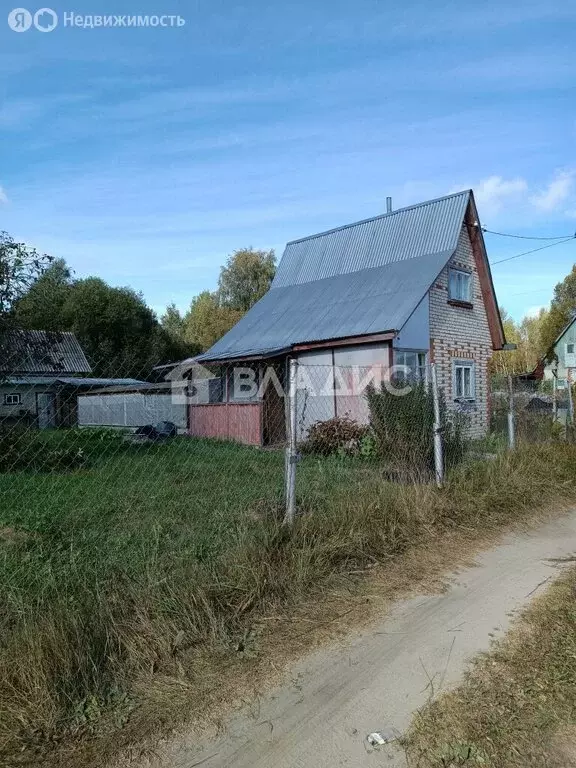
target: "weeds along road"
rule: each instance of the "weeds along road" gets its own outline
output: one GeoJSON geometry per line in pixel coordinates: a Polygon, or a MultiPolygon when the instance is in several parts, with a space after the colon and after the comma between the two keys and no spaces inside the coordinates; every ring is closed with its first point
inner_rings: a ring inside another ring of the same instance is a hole
{"type": "Polygon", "coordinates": [[[389,729],[406,730],[415,711],[441,690],[460,681],[468,659],[489,646],[491,637],[503,634],[515,612],[522,608],[545,583],[558,575],[562,560],[576,553],[576,511],[524,534],[506,537],[499,545],[478,555],[476,565],[452,574],[447,590],[443,594],[416,597],[396,603],[383,621],[335,646],[313,653],[290,670],[288,683],[276,689],[233,720],[220,738],[200,741],[193,733],[165,746],[153,759],[140,764],[157,768],[320,768],[406,765],[398,747],[371,748],[365,739],[370,732],[389,729]]]}

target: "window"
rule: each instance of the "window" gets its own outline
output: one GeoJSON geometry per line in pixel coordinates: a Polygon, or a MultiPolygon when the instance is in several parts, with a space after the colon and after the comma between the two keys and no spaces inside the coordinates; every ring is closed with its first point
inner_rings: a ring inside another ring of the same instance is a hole
{"type": "Polygon", "coordinates": [[[453,376],[453,384],[454,400],[464,400],[471,401],[475,399],[475,366],[473,361],[454,361],[453,376]]]}
{"type": "Polygon", "coordinates": [[[17,393],[12,393],[10,394],[4,394],[4,405],[21,405],[21,394],[17,393]]]}
{"type": "Polygon", "coordinates": [[[402,366],[406,369],[403,375],[408,379],[415,379],[419,381],[426,381],[426,353],[413,351],[395,351],[395,366],[402,366]]]}
{"type": "Polygon", "coordinates": [[[471,273],[460,270],[450,269],[449,272],[449,299],[466,302],[471,302],[471,291],[472,277],[471,273]]]}
{"type": "Polygon", "coordinates": [[[574,352],[574,344],[572,343],[570,343],[566,345],[566,350],[567,354],[573,354],[574,352]]]}

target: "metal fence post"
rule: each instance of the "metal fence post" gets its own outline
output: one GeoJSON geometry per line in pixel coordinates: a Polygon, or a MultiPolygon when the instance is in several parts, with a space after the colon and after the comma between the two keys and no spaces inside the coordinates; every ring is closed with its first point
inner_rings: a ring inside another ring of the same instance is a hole
{"type": "Polygon", "coordinates": [[[442,426],[440,416],[440,407],[436,367],[436,363],[431,363],[431,380],[433,400],[434,420],[433,432],[434,446],[435,480],[438,487],[442,486],[444,475],[443,448],[442,441],[442,426]]]}
{"type": "Polygon", "coordinates": [[[509,449],[512,450],[515,448],[515,430],[514,407],[514,399],[513,380],[511,374],[508,377],[509,402],[508,419],[508,435],[509,449]]]}
{"type": "Polygon", "coordinates": [[[289,380],[287,406],[287,442],[285,467],[286,473],[286,511],[284,521],[285,524],[292,525],[295,517],[296,485],[297,441],[297,360],[290,358],[289,365],[289,380]]]}

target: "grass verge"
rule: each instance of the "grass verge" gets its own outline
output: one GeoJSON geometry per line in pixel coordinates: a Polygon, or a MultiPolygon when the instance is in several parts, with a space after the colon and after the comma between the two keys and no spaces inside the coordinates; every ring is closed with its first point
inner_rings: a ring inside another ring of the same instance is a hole
{"type": "Polygon", "coordinates": [[[229,684],[229,665],[243,659],[248,669],[258,621],[339,590],[349,590],[367,565],[387,563],[414,547],[459,529],[482,536],[546,504],[576,500],[576,447],[561,444],[529,448],[455,469],[440,492],[435,487],[384,483],[379,465],[350,459],[306,457],[298,471],[299,505],[304,513],[290,533],[277,520],[282,490],[283,456],[229,444],[185,439],[143,450],[97,448],[83,435],[90,458],[89,468],[64,474],[32,475],[22,472],[0,476],[1,526],[15,533],[0,544],[0,758],[7,761],[17,754],[30,764],[63,734],[89,736],[105,727],[112,731],[133,719],[145,720],[163,707],[161,695],[147,708],[148,689],[158,695],[158,680],[166,682],[166,699],[174,698],[174,687],[183,686],[198,709],[219,679],[229,684]]]}
{"type": "Polygon", "coordinates": [[[482,766],[494,768],[569,768],[576,765],[576,570],[572,568],[531,605],[520,622],[489,652],[478,657],[463,683],[428,706],[418,715],[406,740],[409,765],[421,768],[455,768],[459,766],[482,766]]]}

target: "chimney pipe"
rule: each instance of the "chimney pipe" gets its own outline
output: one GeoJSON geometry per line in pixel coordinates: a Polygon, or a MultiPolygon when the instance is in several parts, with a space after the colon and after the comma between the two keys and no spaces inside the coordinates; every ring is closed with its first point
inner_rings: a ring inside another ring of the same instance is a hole
{"type": "Polygon", "coordinates": [[[386,200],[386,213],[391,213],[392,211],[392,197],[387,197],[386,200]]]}

